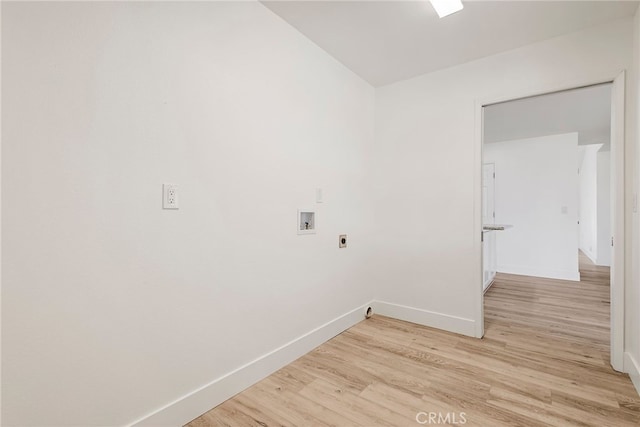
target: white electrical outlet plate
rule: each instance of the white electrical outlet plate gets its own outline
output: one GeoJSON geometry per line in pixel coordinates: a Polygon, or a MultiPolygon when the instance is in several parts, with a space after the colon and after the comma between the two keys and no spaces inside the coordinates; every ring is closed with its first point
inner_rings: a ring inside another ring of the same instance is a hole
{"type": "Polygon", "coordinates": [[[322,188],[316,188],[316,203],[322,203],[323,201],[323,192],[322,188]]]}
{"type": "Polygon", "coordinates": [[[178,188],[177,184],[172,184],[165,183],[163,186],[163,209],[179,209],[178,188]]]}

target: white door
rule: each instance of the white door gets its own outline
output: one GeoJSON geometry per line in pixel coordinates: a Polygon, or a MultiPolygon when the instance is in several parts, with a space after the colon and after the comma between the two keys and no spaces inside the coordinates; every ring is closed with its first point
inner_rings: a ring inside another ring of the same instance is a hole
{"type": "MultiPolygon", "coordinates": [[[[482,196],[483,224],[495,224],[495,165],[492,163],[483,164],[483,183],[482,196]]],[[[496,251],[496,231],[483,232],[483,274],[484,290],[488,287],[495,278],[497,266],[496,251]]]]}

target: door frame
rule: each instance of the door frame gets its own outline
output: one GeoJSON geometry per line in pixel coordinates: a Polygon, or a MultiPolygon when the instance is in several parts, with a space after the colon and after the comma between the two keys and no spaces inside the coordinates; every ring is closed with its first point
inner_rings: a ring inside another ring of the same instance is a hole
{"type": "MultiPolygon", "coordinates": [[[[484,252],[485,246],[495,246],[496,236],[496,232],[492,232],[484,233],[483,231],[482,235],[483,247],[483,255],[482,259],[483,263],[483,294],[486,293],[493,283],[497,268],[491,270],[494,276],[491,280],[490,284],[485,288],[486,279],[484,278],[485,268],[485,254],[484,252]]],[[[482,172],[483,179],[482,180],[482,187],[484,190],[485,176],[484,168],[489,165],[492,166],[493,172],[493,187],[492,191],[493,199],[493,209],[490,224],[495,224],[495,163],[493,162],[485,163],[483,158],[482,167],[483,171],[482,172]]],[[[485,199],[483,195],[481,204],[483,211],[485,207],[484,202],[485,199]]],[[[484,220],[484,210],[483,213],[483,225],[486,224],[484,220]]],[[[495,261],[494,257],[491,261],[495,261]]]]}
{"type": "Polygon", "coordinates": [[[625,175],[624,161],[625,139],[625,83],[626,74],[623,70],[612,75],[586,81],[576,81],[557,86],[545,86],[530,90],[517,91],[485,99],[479,99],[475,101],[474,175],[475,179],[474,192],[474,253],[476,257],[476,269],[478,281],[475,292],[476,307],[475,320],[475,336],[480,339],[484,334],[484,311],[482,235],[482,183],[484,107],[494,104],[601,84],[612,83],[611,164],[611,217],[612,225],[611,229],[613,241],[611,269],[611,304],[610,308],[611,332],[611,366],[622,373],[624,364],[624,339],[625,249],[625,175]]]}

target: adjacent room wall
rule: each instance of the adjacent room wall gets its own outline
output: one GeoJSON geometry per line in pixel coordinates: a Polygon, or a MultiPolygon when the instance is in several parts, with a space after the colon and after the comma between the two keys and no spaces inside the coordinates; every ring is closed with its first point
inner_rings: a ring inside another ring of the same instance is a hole
{"type": "Polygon", "coordinates": [[[579,170],[579,210],[578,214],[579,226],[579,249],[595,263],[597,259],[598,251],[598,167],[597,154],[602,144],[578,147],[582,152],[582,160],[578,166],[579,170]]]}
{"type": "Polygon", "coordinates": [[[476,217],[476,192],[479,187],[481,157],[476,155],[477,134],[481,128],[476,118],[477,103],[514,98],[611,79],[630,66],[633,25],[632,19],[623,19],[574,33],[376,89],[376,126],[373,162],[373,181],[377,232],[373,246],[380,255],[376,263],[381,268],[376,277],[377,298],[402,308],[404,313],[422,313],[423,322],[470,335],[479,333],[479,291],[482,268],[479,247],[481,225],[476,217]]]}
{"type": "Polygon", "coordinates": [[[596,264],[602,266],[610,266],[611,262],[611,182],[610,174],[611,170],[611,151],[605,151],[601,148],[597,153],[596,157],[597,165],[597,255],[596,264]]]}
{"type": "MultiPolygon", "coordinates": [[[[495,163],[496,176],[495,183],[495,201],[496,223],[514,225],[511,229],[496,233],[497,272],[571,280],[579,280],[578,261],[578,177],[576,167],[578,155],[578,133],[564,134],[487,144],[483,146],[484,163],[495,163]]],[[[593,174],[593,208],[596,209],[594,169],[593,174]]],[[[595,151],[593,158],[595,170],[595,151]]]]}
{"type": "MultiPolygon", "coordinates": [[[[237,379],[232,371],[282,346],[367,303],[373,294],[366,272],[368,249],[362,237],[371,233],[371,211],[366,192],[365,163],[373,135],[374,89],[261,5],[253,2],[6,3],[2,4],[2,229],[2,339],[3,425],[122,425],[140,418],[231,372],[219,394],[199,402],[203,411],[287,360],[270,357],[268,366],[237,379]],[[297,208],[317,209],[317,235],[296,235],[297,208]],[[162,182],[179,184],[179,211],[162,210],[162,182]],[[348,233],[348,249],[338,249],[337,236],[348,233]],[[315,187],[324,188],[324,203],[315,204],[315,187]]],[[[304,353],[318,343],[312,337],[287,356],[304,353]]]]}

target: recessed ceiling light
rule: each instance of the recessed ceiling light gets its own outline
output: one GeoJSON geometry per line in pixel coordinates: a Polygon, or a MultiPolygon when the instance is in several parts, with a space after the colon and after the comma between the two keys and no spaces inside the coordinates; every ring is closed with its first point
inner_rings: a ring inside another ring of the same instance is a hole
{"type": "Polygon", "coordinates": [[[463,9],[463,5],[461,0],[429,0],[440,18],[444,17],[459,11],[463,9]]]}

